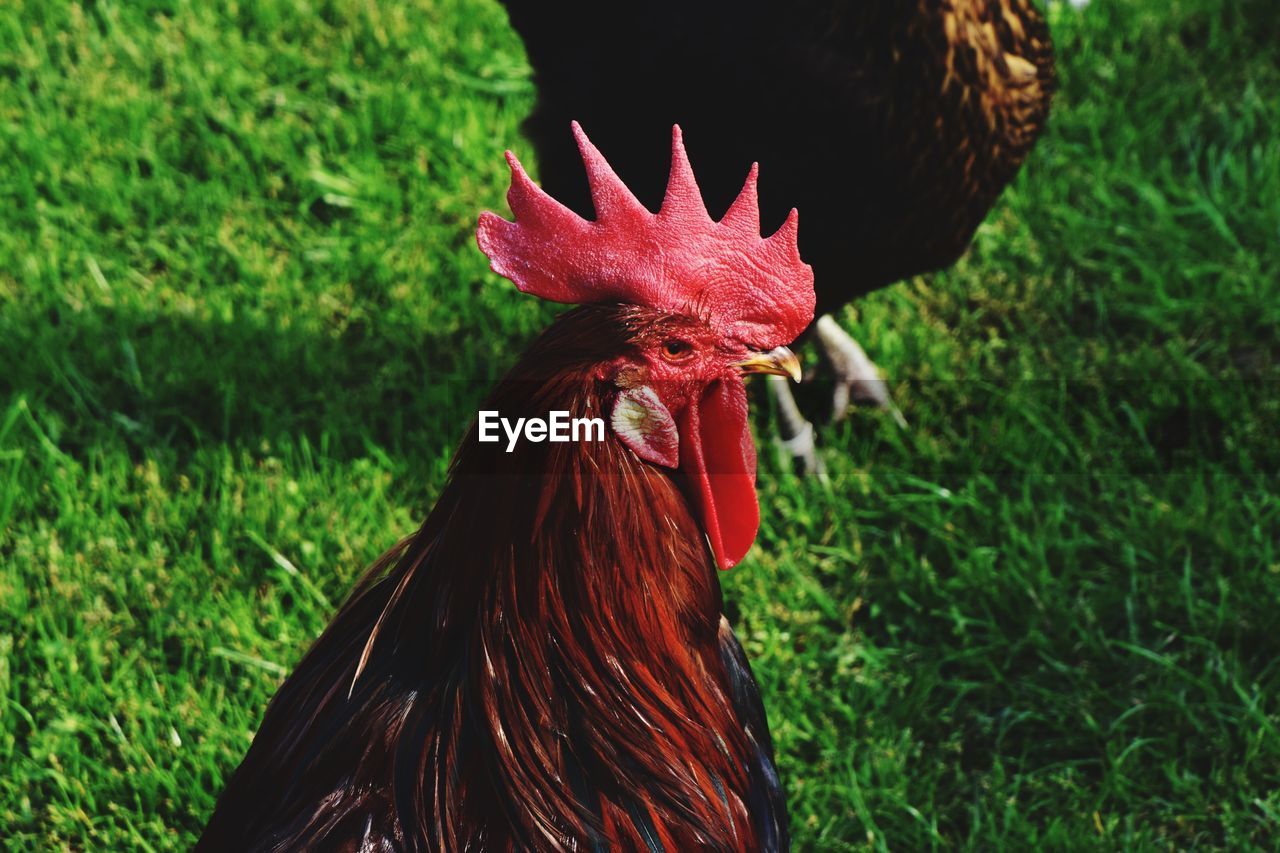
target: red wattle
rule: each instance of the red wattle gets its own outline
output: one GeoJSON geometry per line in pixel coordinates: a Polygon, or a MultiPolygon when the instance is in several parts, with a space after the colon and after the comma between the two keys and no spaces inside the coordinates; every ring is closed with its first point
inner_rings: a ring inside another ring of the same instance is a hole
{"type": "Polygon", "coordinates": [[[680,431],[680,464],[688,479],[718,566],[722,570],[730,568],[739,562],[753,543],[759,527],[759,509],[755,488],[756,454],[747,419],[748,408],[745,387],[739,379],[725,379],[712,384],[698,401],[691,403],[685,411],[680,431]]]}

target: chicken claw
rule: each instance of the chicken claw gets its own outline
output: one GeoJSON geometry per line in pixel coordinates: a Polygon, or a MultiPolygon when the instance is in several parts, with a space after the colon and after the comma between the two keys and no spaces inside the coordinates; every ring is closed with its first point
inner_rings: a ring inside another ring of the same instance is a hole
{"type": "Polygon", "coordinates": [[[889,412],[900,427],[907,427],[906,420],[892,400],[886,383],[878,366],[872,362],[857,341],[846,332],[830,314],[820,317],[815,326],[815,334],[830,363],[835,379],[832,406],[831,422],[838,423],[845,418],[851,402],[870,404],[889,412]]]}

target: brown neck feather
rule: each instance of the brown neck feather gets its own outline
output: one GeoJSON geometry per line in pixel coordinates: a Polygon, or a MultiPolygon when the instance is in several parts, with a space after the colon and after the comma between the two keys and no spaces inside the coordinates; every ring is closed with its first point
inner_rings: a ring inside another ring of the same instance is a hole
{"type": "MultiPolygon", "coordinates": [[[[380,560],[277,696],[239,775],[297,767],[296,779],[275,779],[285,792],[274,811],[294,814],[276,833],[285,840],[331,839],[366,830],[363,815],[385,809],[373,826],[411,846],[564,849],[602,838],[624,848],[643,847],[643,832],[655,832],[669,850],[703,845],[744,850],[754,846],[746,806],[746,743],[728,693],[717,645],[722,600],[705,539],[673,474],[642,462],[611,435],[596,443],[521,443],[508,455],[503,444],[480,444],[473,429],[456,455],[450,481],[420,531],[380,560]]],[[[553,408],[607,420],[606,394],[591,368],[623,338],[622,308],[573,310],[546,332],[485,405],[509,417],[544,416],[553,408]]]]}

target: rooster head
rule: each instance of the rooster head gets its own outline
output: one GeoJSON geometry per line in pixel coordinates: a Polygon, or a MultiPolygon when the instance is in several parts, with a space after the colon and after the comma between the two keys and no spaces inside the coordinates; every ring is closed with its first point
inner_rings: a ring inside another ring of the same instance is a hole
{"type": "Polygon", "coordinates": [[[671,172],[664,200],[657,215],[643,207],[574,122],[573,127],[588,175],[596,220],[583,219],[535,186],[513,154],[506,153],[513,177],[508,195],[515,222],[485,211],[480,218],[476,239],[494,271],[510,279],[521,291],[562,303],[619,303],[636,306],[624,353],[597,366],[596,375],[613,388],[611,426],[619,441],[649,463],[682,471],[718,565],[726,570],[745,556],[759,528],[759,510],[755,490],[755,450],[748,423],[744,374],[768,373],[799,378],[799,362],[786,347],[812,322],[815,303],[812,269],[799,258],[795,209],[773,236],[761,238],[756,188],[758,169],[753,164],[741,193],[718,223],[710,218],[695,181],[678,126],[673,129],[671,172]]]}

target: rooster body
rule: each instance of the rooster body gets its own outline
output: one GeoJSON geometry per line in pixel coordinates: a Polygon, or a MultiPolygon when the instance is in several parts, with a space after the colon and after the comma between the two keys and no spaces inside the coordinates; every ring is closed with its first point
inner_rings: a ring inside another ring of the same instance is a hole
{"type": "Polygon", "coordinates": [[[741,648],[723,616],[718,573],[744,557],[758,530],[754,452],[747,416],[746,372],[798,376],[798,361],[785,347],[813,316],[812,274],[795,249],[795,220],[767,240],[759,235],[753,170],[732,215],[714,223],[704,210],[676,128],[667,201],[656,216],[642,209],[582,133],[574,128],[602,214],[594,223],[577,218],[536,187],[511,156],[513,222],[482,214],[477,239],[496,270],[536,296],[588,304],[562,315],[531,347],[484,404],[508,418],[538,418],[556,410],[612,425],[602,441],[481,443],[474,424],[454,457],[446,487],[420,529],[379,559],[273,699],[247,756],[230,780],[200,843],[201,850],[778,850],[787,848],[786,814],[760,694],[741,648]]]}
{"type": "MultiPolygon", "coordinates": [[[[676,479],[616,442],[520,443],[510,455],[499,445],[478,442],[474,429],[463,442],[449,483],[420,531],[381,559],[273,700],[249,754],[231,781],[201,844],[207,850],[564,849],[620,837],[636,849],[779,849],[786,837],[783,806],[758,690],[733,634],[723,619],[719,583],[704,538],[676,479]]],[[[591,417],[608,415],[594,371],[633,342],[640,326],[651,336],[664,318],[620,309],[582,308],[562,318],[538,341],[485,406],[521,418],[564,408],[591,417]]]]}

